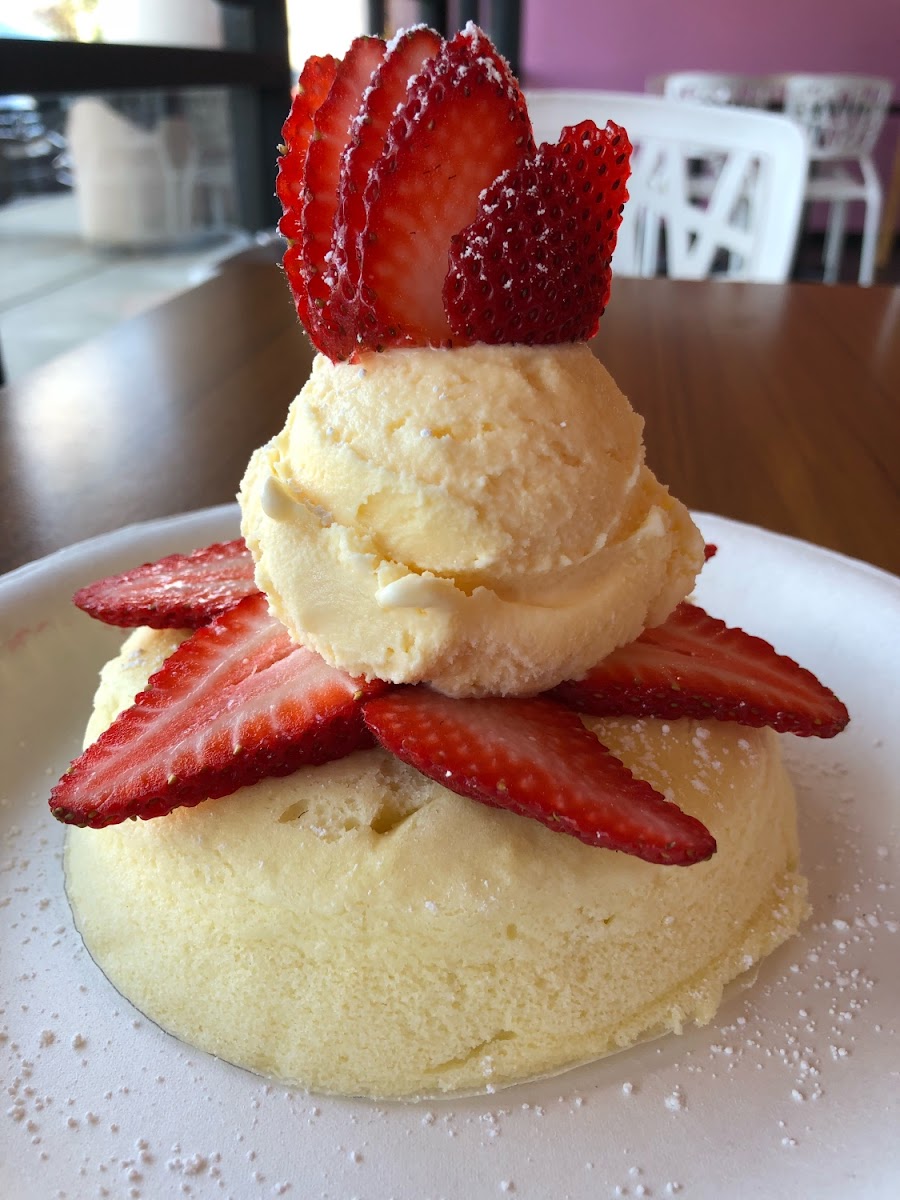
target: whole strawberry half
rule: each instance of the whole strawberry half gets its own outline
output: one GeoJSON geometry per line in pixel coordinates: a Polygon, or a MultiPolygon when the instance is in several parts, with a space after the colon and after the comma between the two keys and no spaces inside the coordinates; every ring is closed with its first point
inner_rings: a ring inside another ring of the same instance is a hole
{"type": "Polygon", "coordinates": [[[442,293],[452,333],[470,342],[549,344],[586,340],[594,336],[611,291],[611,262],[627,192],[631,147],[624,130],[610,121],[603,130],[589,121],[564,129],[558,145],[542,144],[537,153],[494,181],[481,198],[478,214],[472,224],[451,239],[450,266],[442,293]]]}
{"type": "Polygon", "coordinates": [[[64,823],[99,828],[133,817],[148,819],[232,793],[263,778],[288,775],[302,766],[330,761],[372,742],[362,718],[362,702],[386,686],[355,679],[327,665],[317,654],[292,642],[285,628],[269,613],[266,598],[260,594],[244,599],[183,642],[149,681],[146,689],[70,767],[50,794],[52,814],[64,823]]]}

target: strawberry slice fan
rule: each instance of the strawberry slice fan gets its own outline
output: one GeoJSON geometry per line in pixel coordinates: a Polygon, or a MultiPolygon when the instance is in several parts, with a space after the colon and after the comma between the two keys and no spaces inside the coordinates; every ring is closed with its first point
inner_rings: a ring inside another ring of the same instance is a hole
{"type": "MultiPolygon", "coordinates": [[[[51,812],[66,824],[100,827],[137,817],[148,819],[377,744],[458,795],[519,814],[591,845],[622,851],[653,863],[688,865],[708,859],[717,849],[709,830],[627,769],[585,726],[580,715],[728,721],[806,736],[832,737],[848,723],[847,709],[815,676],[765,643],[683,601],[664,622],[611,653],[583,676],[532,698],[451,699],[422,683],[395,685],[345,674],[290,637],[256,587],[252,557],[240,538],[136,568],[81,589],[74,601],[90,616],[113,625],[183,630],[185,638],[130,706],[71,766],[50,795],[51,812]]],[[[306,62],[284,130],[276,188],[283,207],[284,269],[300,319],[315,347],[334,363],[390,348],[583,342],[594,335],[610,294],[611,262],[625,201],[631,148],[625,131],[610,121],[602,130],[589,120],[563,130],[558,143],[535,146],[524,98],[505,61],[480,31],[471,25],[448,41],[420,26],[386,44],[377,38],[357,38],[344,58],[316,57],[306,62]]]]}
{"type": "Polygon", "coordinates": [[[470,27],[444,43],[432,30],[414,28],[387,49],[378,38],[357,38],[342,61],[311,59],[305,66],[285,129],[276,190],[285,209],[279,228],[289,242],[283,264],[301,320],[316,348],[335,362],[365,351],[398,346],[462,346],[473,342],[551,344],[584,340],[594,335],[610,293],[612,255],[625,199],[631,147],[624,131],[610,121],[602,131],[590,120],[565,130],[557,144],[535,147],[524,97],[504,60],[480,31],[470,27]]]}
{"type": "Polygon", "coordinates": [[[849,720],[844,704],[812,674],[762,641],[711,617],[697,606],[682,602],[665,622],[612,654],[580,680],[562,684],[546,696],[532,699],[452,700],[424,686],[398,686],[352,678],[291,640],[254,586],[250,554],[239,540],[151,563],[81,589],[75,600],[89,615],[122,627],[152,622],[155,628],[194,628],[133,703],[72,765],[51,794],[52,814],[68,824],[99,827],[135,817],[146,819],[231,793],[262,778],[287,774],[302,766],[323,763],[378,742],[394,755],[458,794],[524,815],[594,846],[620,850],[654,863],[688,865],[712,856],[716,843],[704,826],[633,775],[584,726],[577,714],[726,720],[803,736],[833,737],[849,720]]]}

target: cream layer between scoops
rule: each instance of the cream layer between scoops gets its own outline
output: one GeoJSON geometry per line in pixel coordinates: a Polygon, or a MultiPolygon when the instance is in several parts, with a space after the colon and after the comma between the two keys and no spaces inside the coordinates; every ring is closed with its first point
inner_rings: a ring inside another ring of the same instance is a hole
{"type": "Polygon", "coordinates": [[[242,531],[255,559],[257,582],[294,637],[346,672],[400,683],[427,681],[448,695],[528,695],[580,675],[613,650],[662,620],[690,590],[703,560],[703,541],[684,506],[659,483],[644,462],[643,421],[585,344],[546,347],[477,345],[448,352],[431,348],[394,349],[336,365],[318,355],[308,382],[293,402],[283,432],[253,454],[241,487],[242,531]]]}

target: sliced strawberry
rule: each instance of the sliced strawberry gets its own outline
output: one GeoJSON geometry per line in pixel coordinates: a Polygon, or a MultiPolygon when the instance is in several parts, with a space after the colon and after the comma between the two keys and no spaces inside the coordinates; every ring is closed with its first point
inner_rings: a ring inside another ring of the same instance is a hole
{"type": "Polygon", "coordinates": [[[313,137],[306,157],[305,172],[305,200],[302,212],[302,266],[303,280],[309,295],[309,334],[318,347],[326,331],[320,331],[319,311],[329,298],[333,282],[329,262],[332,246],[334,221],[337,209],[341,156],[349,140],[351,123],[359,111],[363,94],[385,53],[385,44],[380,38],[358,37],[351,45],[347,54],[338,66],[333,83],[327,97],[315,114],[313,137]]]}
{"type": "Polygon", "coordinates": [[[310,302],[308,292],[303,281],[302,266],[302,249],[300,241],[290,242],[285,250],[282,263],[283,269],[289,285],[299,319],[304,328],[309,332],[310,324],[310,302]]]}
{"type": "Polygon", "coordinates": [[[455,793],[535,819],[555,831],[567,833],[593,846],[621,850],[656,864],[689,865],[712,856],[717,845],[706,828],[636,777],[589,732],[576,715],[545,699],[451,699],[422,686],[394,690],[365,704],[365,721],[380,743],[399,758],[455,793]]]}
{"type": "Polygon", "coordinates": [[[372,742],[362,718],[363,701],[388,685],[355,679],[327,665],[317,654],[292,642],[285,628],[269,612],[264,595],[245,599],[180,645],[126,711],[72,765],[53,790],[49,803],[54,816],[65,823],[98,828],[132,817],[148,819],[232,793],[263,778],[288,775],[302,766],[331,761],[372,742]]]}
{"type": "Polygon", "coordinates": [[[388,345],[449,343],[451,335],[442,300],[443,281],[447,273],[450,238],[471,223],[477,214],[479,193],[503,172],[533,153],[534,145],[524,99],[507,65],[480,31],[471,25],[447,42],[410,85],[405,101],[388,129],[384,153],[373,166],[365,193],[366,225],[361,250],[358,329],[362,347],[374,350],[388,345]]]}
{"type": "Polygon", "coordinates": [[[319,57],[313,56],[304,66],[290,111],[282,130],[283,150],[276,179],[276,192],[285,211],[279,223],[279,231],[290,241],[284,257],[284,267],[299,319],[306,329],[310,323],[310,305],[308,292],[303,282],[300,261],[301,252],[299,240],[302,232],[302,212],[305,195],[305,171],[307,154],[313,132],[315,113],[324,101],[333,82],[338,63],[332,56],[319,57]]]}
{"type": "Polygon", "coordinates": [[[612,257],[625,199],[631,147],[624,130],[610,121],[602,131],[590,120],[564,130],[558,145],[542,144],[536,155],[495,180],[485,192],[474,221],[454,237],[444,289],[446,311],[453,334],[471,341],[498,343],[555,344],[593,337],[610,295],[612,257]]]}
{"type": "Polygon", "coordinates": [[[196,628],[204,625],[241,599],[259,592],[254,579],[254,562],[242,538],[230,542],[211,545],[187,555],[175,554],[116,575],[102,579],[79,590],[73,598],[76,605],[91,616],[108,624],[123,627],[146,625],[155,628],[196,628]]]}
{"type": "Polygon", "coordinates": [[[276,182],[276,192],[285,212],[279,224],[280,232],[290,240],[300,237],[302,211],[304,200],[306,156],[313,134],[315,115],[327,96],[334,80],[338,62],[331,56],[311,56],[304,65],[289,113],[282,130],[283,152],[279,160],[276,182]]]}
{"type": "Polygon", "coordinates": [[[615,651],[580,680],[562,684],[550,694],[576,710],[597,715],[618,715],[727,720],[754,727],[769,726],[778,731],[805,736],[833,737],[843,729],[850,720],[845,705],[809,671],[774,650],[770,644],[706,614],[701,608],[682,602],[662,625],[645,631],[637,640],[615,651]]]}
{"type": "Polygon", "coordinates": [[[336,282],[328,309],[322,316],[339,357],[348,356],[356,344],[356,294],[359,277],[359,262],[366,217],[364,194],[371,170],[383,152],[388,129],[397,111],[405,101],[410,82],[421,72],[426,62],[437,55],[443,45],[440,35],[425,26],[416,26],[397,36],[364,93],[361,107],[351,126],[350,139],[342,157],[338,188],[339,204],[334,226],[333,259],[330,270],[336,282]]]}

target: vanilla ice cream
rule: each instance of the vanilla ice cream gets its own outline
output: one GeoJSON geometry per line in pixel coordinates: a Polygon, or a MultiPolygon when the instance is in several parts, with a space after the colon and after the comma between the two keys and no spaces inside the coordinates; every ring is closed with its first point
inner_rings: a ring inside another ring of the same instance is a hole
{"type": "MultiPolygon", "coordinates": [[[[660,866],[584,844],[532,821],[455,795],[381,750],[361,752],[146,822],[68,831],[65,880],[77,923],[91,954],[116,987],[159,1025],[199,1048],[270,1076],[323,1091],[391,1097],[490,1089],[589,1060],[650,1035],[712,1019],[725,985],[793,934],[806,910],[806,884],[798,874],[794,798],[774,733],[715,722],[591,719],[587,723],[625,764],[707,825],[718,841],[719,854],[688,869],[660,866]]],[[[161,663],[181,635],[141,629],[104,671],[88,738],[95,736],[161,663]]]]}
{"type": "Polygon", "coordinates": [[[334,364],[321,356],[290,410],[284,430],[252,457],[241,488],[242,531],[256,561],[258,584],[294,637],[344,671],[399,682],[428,681],[449,695],[532,694],[579,675],[614,649],[663,619],[688,592],[703,561],[702,540],[683,505],[668,494],[644,463],[643,423],[586,344],[558,346],[478,345],[452,351],[420,347],[362,354],[358,362],[334,364]]]}

